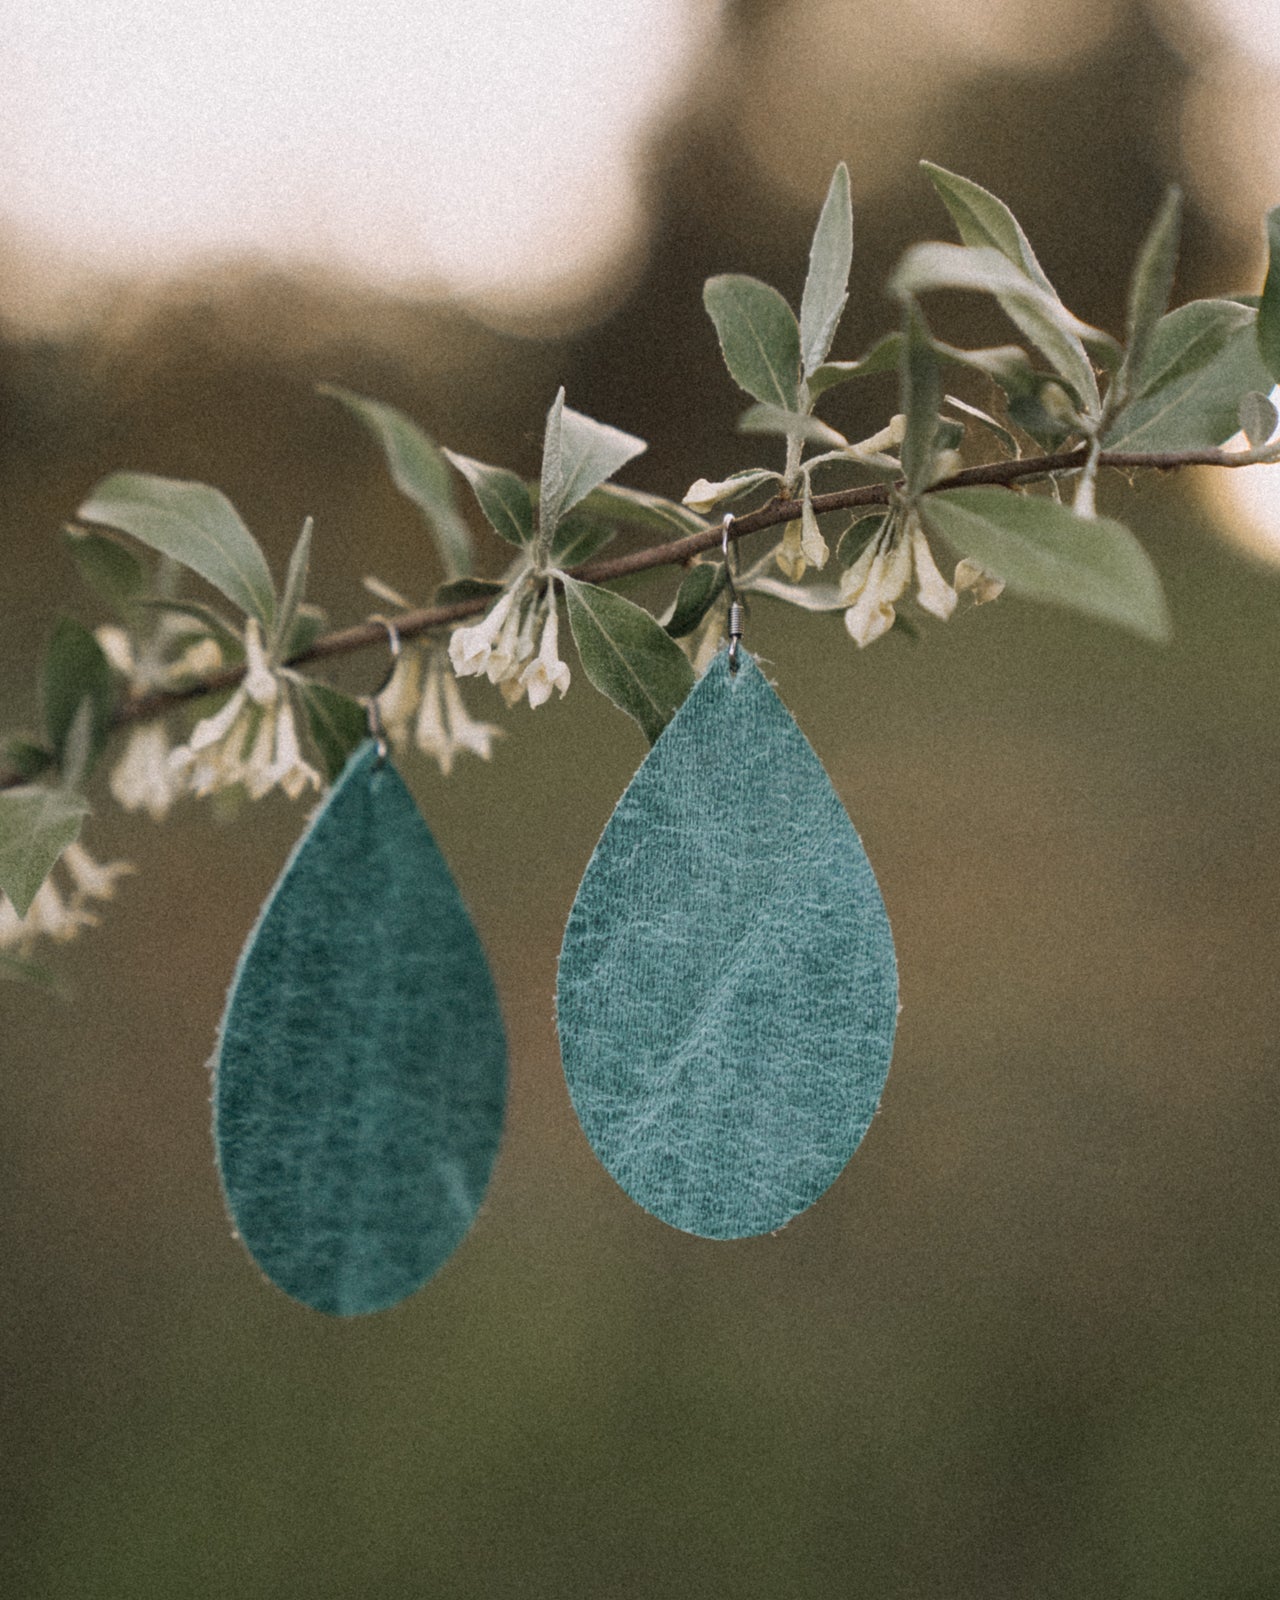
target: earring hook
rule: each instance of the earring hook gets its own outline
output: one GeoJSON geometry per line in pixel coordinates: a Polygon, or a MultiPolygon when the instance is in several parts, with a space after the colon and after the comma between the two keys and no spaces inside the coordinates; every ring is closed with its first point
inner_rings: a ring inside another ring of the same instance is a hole
{"type": "Polygon", "coordinates": [[[736,674],[739,667],[739,645],[743,630],[744,609],[734,580],[729,533],[734,519],[731,513],[725,513],[722,526],[722,548],[725,566],[726,582],[730,597],[728,621],[729,648],[728,661],[731,674],[736,674]]]}
{"type": "Polygon", "coordinates": [[[390,659],[388,668],[378,687],[365,697],[369,736],[376,744],[378,764],[385,761],[388,751],[388,743],[378,704],[379,697],[389,685],[399,663],[402,647],[399,633],[394,623],[384,616],[377,614],[369,618],[370,622],[381,624],[387,634],[390,659]]]}

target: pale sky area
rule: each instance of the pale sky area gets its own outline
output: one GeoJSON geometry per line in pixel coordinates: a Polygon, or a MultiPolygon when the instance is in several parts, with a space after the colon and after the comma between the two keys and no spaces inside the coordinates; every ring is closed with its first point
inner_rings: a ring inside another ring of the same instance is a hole
{"type": "MultiPolygon", "coordinates": [[[[573,309],[620,260],[642,257],[647,235],[637,178],[646,136],[672,112],[719,41],[720,0],[219,0],[0,0],[0,246],[0,315],[39,317],[91,302],[94,284],[114,276],[162,279],[192,265],[241,257],[331,269],[378,288],[456,296],[481,308],[506,309],[523,298],[573,309]]],[[[1116,0],[1072,0],[1047,28],[1042,0],[790,0],[773,18],[767,52],[774,70],[737,103],[741,136],[764,180],[806,195],[821,193],[832,151],[803,132],[818,117],[852,161],[855,197],[875,191],[882,177],[876,152],[917,140],[929,107],[901,92],[902,72],[977,73],[999,62],[1034,70],[1106,47],[1116,0]],[[795,116],[796,83],[804,80],[806,124],[795,116]]],[[[1178,161],[1196,203],[1262,263],[1260,216],[1280,195],[1280,0],[1145,0],[1190,70],[1178,161]]],[[[1216,496],[1247,543],[1280,561],[1280,471],[1233,474],[1216,496]]]]}
{"type": "Polygon", "coordinates": [[[687,85],[718,17],[718,0],[436,0],[85,0],[63,7],[40,0],[0,0],[5,49],[0,59],[0,214],[56,261],[126,273],[162,273],[203,257],[251,252],[348,271],[381,286],[435,285],[472,295],[541,292],[591,276],[641,235],[633,170],[642,137],[687,85]]]}

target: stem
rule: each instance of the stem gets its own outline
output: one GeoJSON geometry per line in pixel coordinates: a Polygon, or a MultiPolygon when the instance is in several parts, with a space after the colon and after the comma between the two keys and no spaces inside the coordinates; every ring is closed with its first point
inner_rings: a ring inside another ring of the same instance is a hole
{"type": "MultiPolygon", "coordinates": [[[[646,547],[612,559],[589,562],[568,571],[573,578],[598,585],[662,566],[681,565],[722,543],[722,526],[717,524],[664,544],[646,547]]],[[[1088,467],[1092,450],[1087,446],[1057,453],[966,468],[930,486],[926,494],[954,488],[987,485],[1004,486],[1088,467]]],[[[1232,468],[1280,461],[1280,446],[1251,451],[1199,450],[1179,452],[1097,452],[1096,467],[1166,471],[1200,465],[1232,468]]],[[[114,711],[113,729],[152,718],[188,701],[234,688],[244,676],[244,666],[236,664],[174,690],[156,690],[127,699],[114,711]]],[[[386,648],[386,630],[381,622],[364,622],[324,635],[284,664],[292,668],[374,647],[386,648]]],[[[410,639],[462,621],[488,609],[492,599],[483,597],[405,612],[391,619],[402,639],[410,639]]],[[[814,514],[890,503],[899,484],[879,483],[812,496],[814,514]]],[[[801,518],[801,502],[780,496],[755,511],[734,518],[728,534],[733,540],[801,518]]],[[[19,773],[0,769],[0,790],[25,782],[19,773]]]]}

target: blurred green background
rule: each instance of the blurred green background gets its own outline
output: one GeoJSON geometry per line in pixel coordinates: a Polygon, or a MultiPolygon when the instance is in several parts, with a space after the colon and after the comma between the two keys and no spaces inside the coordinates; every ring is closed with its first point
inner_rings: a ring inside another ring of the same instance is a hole
{"type": "MultiPolygon", "coordinates": [[[[556,950],[578,879],[613,804],[645,751],[639,733],[584,683],[537,714],[469,700],[508,730],[490,766],[467,760],[448,782],[417,757],[402,764],[463,888],[493,960],[513,1050],[510,1123],[493,1189],[471,1237],[435,1283],[397,1311],[354,1324],[324,1321],[267,1287],[231,1236],[212,1167],[206,1063],[237,951],[304,818],[277,798],[221,826],[193,802],[161,828],[102,806],[85,838],[96,856],[137,862],[100,928],[56,955],[73,997],[0,988],[5,1405],[0,1593],[29,1600],[346,1600],[363,1595],[493,1597],[1142,1597],[1250,1600],[1280,1594],[1280,1038],[1275,1001],[1280,843],[1280,583],[1190,480],[1112,482],[1102,504],[1138,529],[1167,582],[1177,634],[1167,650],[1013,599],[858,654],[838,623],[755,604],[748,637],[829,769],[874,862],[898,939],[904,1013],[883,1107],[854,1162],[822,1202],[778,1236],[720,1246],[670,1232],[627,1202],[585,1147],[561,1081],[552,1019],[556,950]]],[[[1169,179],[1191,186],[1179,298],[1258,286],[1261,250],[1203,176],[1197,7],[1090,2],[1046,8],[745,2],[724,11],[675,111],[647,138],[647,246],[629,274],[540,330],[536,303],[496,319],[253,263],[108,295],[74,323],[6,322],[0,356],[0,725],[33,719],[32,655],[60,612],[103,620],[76,584],[57,532],[89,486],[116,466],[207,480],[228,492],[281,569],[303,515],[316,516],[316,595],[340,621],[362,615],[364,571],[422,597],[434,581],[424,531],[386,481],[373,446],[314,385],[330,380],[393,402],[466,454],[533,470],[546,403],[562,380],[574,405],[651,441],[627,481],[671,495],[750,461],[699,292],[711,271],[752,271],[798,297],[813,218],[836,159],[855,172],[855,292],[836,355],[853,356],[894,317],[880,286],[904,244],[948,229],[914,163],[923,155],[986,183],[1011,202],[1071,308],[1118,332],[1128,263],[1169,179]],[[1017,35],[968,36],[1000,11],[1017,35]]],[[[868,432],[893,408],[893,387],[834,396],[832,421],[868,432]]],[[[974,344],[1006,335],[982,306],[939,307],[940,330],[974,344]]],[[[371,657],[341,667],[353,690],[382,670],[371,657]]]]}

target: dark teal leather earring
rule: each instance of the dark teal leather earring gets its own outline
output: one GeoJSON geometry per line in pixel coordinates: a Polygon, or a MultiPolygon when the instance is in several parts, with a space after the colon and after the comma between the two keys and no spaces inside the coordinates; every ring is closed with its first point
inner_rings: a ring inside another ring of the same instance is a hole
{"type": "MultiPolygon", "coordinates": [[[[243,1243],[269,1279],[301,1303],[332,1315],[353,1315],[388,1308],[422,1286],[457,1248],[476,1215],[489,1181],[501,1135],[506,1089],[506,1045],[494,986],[478,935],[431,833],[390,760],[372,696],[369,739],[355,750],[290,857],[240,957],[222,1023],[214,1068],[214,1132],[218,1167],[229,1211],[243,1243]]],[[[385,620],[395,665],[400,639],[385,620]]]]}

